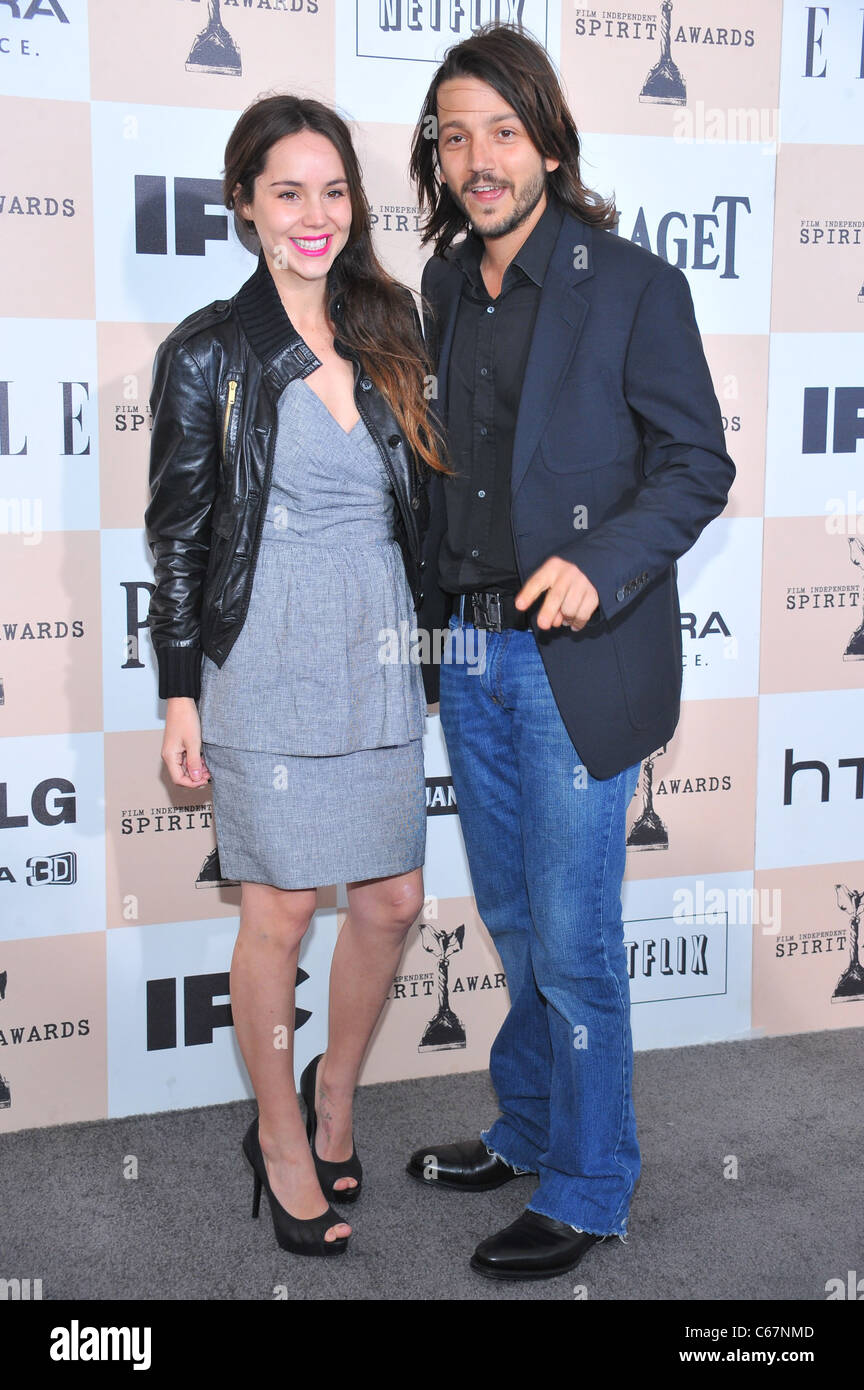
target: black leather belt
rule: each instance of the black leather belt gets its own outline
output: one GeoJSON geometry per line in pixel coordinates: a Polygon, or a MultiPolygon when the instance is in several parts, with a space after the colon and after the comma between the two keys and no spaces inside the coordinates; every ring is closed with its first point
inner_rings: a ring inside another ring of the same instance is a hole
{"type": "Polygon", "coordinates": [[[509,628],[526,631],[531,625],[527,611],[516,609],[513,594],[496,591],[483,591],[451,595],[451,614],[456,614],[464,622],[471,622],[475,627],[498,631],[509,628]]]}

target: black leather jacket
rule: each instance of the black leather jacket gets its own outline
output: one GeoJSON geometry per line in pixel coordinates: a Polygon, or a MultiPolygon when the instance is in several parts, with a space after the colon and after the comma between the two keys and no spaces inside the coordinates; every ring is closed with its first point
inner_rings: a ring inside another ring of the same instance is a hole
{"type": "MultiPolygon", "coordinates": [[[[242,627],[248,609],[272,469],[279,396],[287,383],[314,370],[321,363],[292,326],[261,251],[257,269],[231,300],[217,301],[184,319],[159,346],[155,354],[151,395],[150,500],[145,512],[146,535],[154,557],[156,586],[149,606],[149,626],[159,668],[159,697],[199,696],[202,652],[222,667],[242,627]]],[[[387,401],[336,337],[336,350],[354,362],[356,406],[380,452],[391,479],[395,500],[395,525],[416,610],[422,600],[420,548],[428,520],[427,467],[408,449],[387,401]]]]}

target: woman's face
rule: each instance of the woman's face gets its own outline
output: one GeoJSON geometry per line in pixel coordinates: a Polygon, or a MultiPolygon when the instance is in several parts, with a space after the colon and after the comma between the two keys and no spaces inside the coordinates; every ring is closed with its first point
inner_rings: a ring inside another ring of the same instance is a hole
{"type": "Polygon", "coordinates": [[[237,204],[240,215],[253,221],[266,255],[277,270],[286,271],[306,281],[324,279],[348,239],[352,217],[348,186],[342,161],[334,145],[325,136],[305,130],[282,138],[270,148],[265,168],[255,181],[253,202],[237,204]]]}

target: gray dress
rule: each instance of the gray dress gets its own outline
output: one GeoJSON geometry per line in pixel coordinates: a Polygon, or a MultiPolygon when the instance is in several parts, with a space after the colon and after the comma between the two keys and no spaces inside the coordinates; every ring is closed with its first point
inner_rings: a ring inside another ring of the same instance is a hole
{"type": "Polygon", "coordinates": [[[403,873],[422,865],[425,852],[426,814],[422,741],[426,709],[421,669],[411,658],[415,615],[400,548],[393,531],[393,500],[387,471],[362,419],[346,434],[303,378],[288,383],[280,397],[272,477],[247,615],[239,635],[222,668],[203,656],[200,707],[203,753],[211,774],[216,835],[223,877],[287,888],[304,888],[403,873]]]}

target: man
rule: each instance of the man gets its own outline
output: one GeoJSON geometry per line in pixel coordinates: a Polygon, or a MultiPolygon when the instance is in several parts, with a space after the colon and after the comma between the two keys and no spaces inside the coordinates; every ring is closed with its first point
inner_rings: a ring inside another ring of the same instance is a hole
{"type": "MultiPolygon", "coordinates": [[[[544,1278],[571,1270],[595,1241],[624,1233],[640,1163],[632,1099],[632,1045],[621,908],[626,810],[635,790],[641,759],[671,739],[680,712],[681,644],[676,562],[724,506],[734,475],[684,273],[614,233],[615,211],[580,182],[578,134],[543,47],[512,26],[492,25],[450,50],[431,85],[413,142],[412,169],[434,254],[422,276],[430,346],[437,364],[437,407],[455,476],[432,478],[420,627],[480,626],[486,649],[483,673],[455,657],[475,644],[450,642],[440,669],[440,709],[477,905],[507,972],[511,1008],[491,1050],[490,1071],[502,1113],[478,1139],[418,1148],[407,1171],[429,1185],[477,1192],[535,1172],[540,1182],[519,1220],[479,1244],[470,1263],[479,1273],[498,1278],[544,1278]]],[[[438,698],[435,670],[428,672],[427,695],[438,698]]]]}

